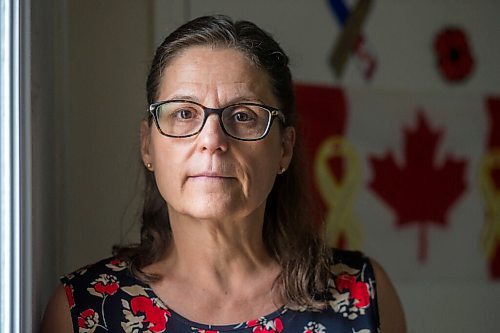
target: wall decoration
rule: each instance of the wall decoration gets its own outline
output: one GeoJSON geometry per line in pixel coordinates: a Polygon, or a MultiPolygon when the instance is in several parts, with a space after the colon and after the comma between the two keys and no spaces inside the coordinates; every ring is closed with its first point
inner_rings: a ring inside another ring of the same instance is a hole
{"type": "Polygon", "coordinates": [[[481,244],[488,263],[490,276],[494,279],[500,279],[500,98],[488,98],[486,103],[487,112],[490,122],[486,151],[482,159],[479,172],[479,182],[485,206],[485,224],[482,233],[481,244]]]}
{"type": "Polygon", "coordinates": [[[351,54],[354,54],[356,59],[362,70],[365,79],[369,80],[373,76],[377,63],[376,58],[366,38],[361,32],[372,4],[372,0],[358,0],[350,11],[344,0],[328,0],[330,7],[342,30],[336,41],[334,48],[331,55],[330,62],[337,77],[342,77],[348,59],[351,54]]]}
{"type": "Polygon", "coordinates": [[[300,128],[305,146],[313,196],[319,207],[318,216],[310,216],[313,221],[324,222],[329,243],[339,248],[360,249],[377,258],[382,258],[398,279],[425,281],[435,281],[443,279],[462,279],[466,281],[489,278],[500,280],[500,97],[486,97],[479,95],[454,95],[390,92],[359,88],[347,88],[307,83],[295,83],[300,128]]]}
{"type": "Polygon", "coordinates": [[[466,188],[465,172],[466,164],[465,160],[448,155],[442,164],[438,164],[436,160],[439,142],[444,132],[440,130],[433,130],[423,111],[419,111],[416,129],[406,128],[404,132],[404,161],[398,164],[392,152],[387,152],[383,157],[371,156],[370,161],[374,172],[374,176],[369,185],[378,196],[396,212],[396,226],[401,227],[417,225],[419,229],[419,251],[418,257],[420,261],[425,261],[427,257],[427,235],[430,225],[446,226],[448,222],[448,213],[451,207],[463,193],[466,188]]]}
{"type": "Polygon", "coordinates": [[[447,82],[459,82],[468,78],[471,74],[474,68],[475,63],[467,36],[464,30],[456,27],[447,27],[439,32],[434,39],[434,49],[437,60],[438,68],[441,75],[447,82]]]}
{"type": "Polygon", "coordinates": [[[326,205],[326,214],[325,218],[326,228],[326,236],[330,244],[340,248],[347,248],[360,249],[362,244],[363,238],[362,229],[357,219],[353,210],[353,204],[361,178],[359,163],[355,148],[344,137],[333,135],[326,137],[316,151],[314,162],[314,180],[323,201],[326,205]]]}
{"type": "Polygon", "coordinates": [[[361,182],[361,174],[358,157],[353,145],[348,142],[344,135],[347,123],[348,107],[344,93],[340,88],[315,85],[296,84],[297,106],[301,120],[301,127],[304,137],[309,158],[313,162],[310,166],[311,178],[314,183],[316,201],[320,203],[321,213],[317,218],[325,221],[328,242],[339,248],[361,249],[363,237],[362,229],[356,217],[352,206],[355,198],[357,189],[361,182]]]}

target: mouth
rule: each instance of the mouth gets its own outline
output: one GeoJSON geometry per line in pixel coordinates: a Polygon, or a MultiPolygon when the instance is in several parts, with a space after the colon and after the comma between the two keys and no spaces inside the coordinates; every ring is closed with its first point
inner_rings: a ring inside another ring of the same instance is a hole
{"type": "Polygon", "coordinates": [[[230,176],[217,173],[213,173],[209,172],[211,173],[205,173],[195,174],[188,177],[189,178],[203,180],[228,180],[235,179],[235,177],[230,176]]]}

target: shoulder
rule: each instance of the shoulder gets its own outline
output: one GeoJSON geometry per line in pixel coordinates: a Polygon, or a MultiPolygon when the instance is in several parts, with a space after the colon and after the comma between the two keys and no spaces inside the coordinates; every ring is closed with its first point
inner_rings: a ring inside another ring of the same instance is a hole
{"type": "Polygon", "coordinates": [[[390,277],[379,263],[373,259],[370,259],[374,272],[375,278],[377,282],[378,304],[380,316],[381,332],[395,333],[406,332],[406,326],[404,312],[396,290],[391,281],[390,277]]]}
{"type": "Polygon", "coordinates": [[[74,306],[75,302],[83,303],[96,299],[90,296],[96,296],[101,297],[112,295],[117,291],[121,282],[132,279],[132,277],[128,272],[127,263],[113,257],[111,257],[99,261],[90,265],[85,266],[73,272],[61,277],[60,279],[65,288],[70,308],[74,306]]]}
{"type": "Polygon", "coordinates": [[[45,310],[41,325],[41,333],[69,333],[73,332],[72,325],[72,321],[70,313],[70,309],[68,303],[65,289],[63,285],[59,285],[53,294],[45,310]]]}
{"type": "Polygon", "coordinates": [[[83,267],[73,272],[61,277],[60,279],[66,291],[67,299],[69,306],[72,311],[76,304],[78,307],[87,306],[91,306],[96,302],[103,298],[115,295],[121,285],[136,284],[141,282],[135,279],[129,271],[127,262],[118,259],[114,257],[110,257],[83,267]]]}
{"type": "Polygon", "coordinates": [[[330,271],[332,279],[344,279],[348,278],[354,281],[365,282],[372,286],[374,286],[376,279],[372,262],[363,252],[346,250],[332,249],[329,260],[330,264],[330,271]]]}
{"type": "Polygon", "coordinates": [[[134,278],[128,273],[128,266],[126,262],[110,257],[90,265],[85,266],[59,278],[62,284],[57,287],[52,296],[46,308],[42,324],[42,333],[52,332],[59,333],[73,332],[72,327],[75,327],[82,306],[91,308],[96,299],[101,299],[105,296],[113,295],[118,289],[121,280],[130,280],[134,278]]]}
{"type": "Polygon", "coordinates": [[[404,313],[402,306],[395,288],[389,276],[381,265],[375,260],[358,251],[333,250],[331,269],[332,276],[333,294],[340,303],[345,302],[352,299],[354,305],[351,309],[361,308],[365,308],[365,311],[370,311],[380,327],[381,331],[387,333],[402,333],[406,332],[406,327],[404,313]],[[340,294],[345,297],[339,297],[340,294]],[[344,296],[348,293],[347,297],[344,296]]]}
{"type": "Polygon", "coordinates": [[[373,326],[379,326],[379,316],[376,287],[376,279],[373,267],[370,260],[362,252],[333,249],[330,256],[330,276],[328,284],[328,293],[329,305],[334,311],[351,320],[359,320],[363,318],[371,322],[373,326]]]}
{"type": "Polygon", "coordinates": [[[128,263],[114,257],[110,257],[101,260],[92,264],[84,266],[70,273],[65,275],[60,278],[61,282],[65,285],[72,285],[81,284],[98,277],[103,276],[108,276],[123,275],[128,273],[128,263]]]}

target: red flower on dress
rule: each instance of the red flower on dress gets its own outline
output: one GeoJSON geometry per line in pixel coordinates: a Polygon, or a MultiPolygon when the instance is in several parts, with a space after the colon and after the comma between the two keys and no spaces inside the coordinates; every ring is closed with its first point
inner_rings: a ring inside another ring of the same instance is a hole
{"type": "Polygon", "coordinates": [[[248,321],[247,323],[247,327],[253,327],[253,328],[252,332],[257,333],[271,333],[282,332],[283,330],[283,326],[282,321],[278,318],[274,320],[267,320],[264,318],[260,318],[262,319],[248,321]]]}
{"type": "Polygon", "coordinates": [[[98,313],[97,313],[92,309],[87,309],[80,313],[79,317],[78,318],[78,322],[79,332],[84,333],[93,333],[96,329],[98,327],[99,317],[98,313]]]}
{"type": "Polygon", "coordinates": [[[132,312],[135,316],[144,315],[143,323],[147,323],[149,331],[154,333],[163,332],[166,330],[166,326],[168,319],[167,317],[170,316],[170,312],[167,310],[160,307],[153,303],[151,299],[145,296],[138,296],[133,298],[130,302],[130,308],[132,312]]]}
{"type": "Polygon", "coordinates": [[[346,288],[349,292],[349,298],[354,300],[354,305],[358,308],[364,308],[368,306],[370,302],[370,297],[368,283],[356,281],[356,277],[348,274],[342,274],[337,276],[335,280],[336,289],[342,293],[346,288]]]}
{"type": "Polygon", "coordinates": [[[115,271],[120,271],[127,268],[127,262],[116,258],[114,259],[113,259],[105,266],[115,271]]]}
{"type": "Polygon", "coordinates": [[[72,285],[64,285],[66,295],[68,302],[70,310],[71,309],[75,306],[75,302],[73,292],[74,291],[72,285]]]}
{"type": "Polygon", "coordinates": [[[474,66],[474,61],[465,32],[461,29],[457,28],[446,28],[439,33],[435,38],[434,43],[434,48],[438,61],[439,68],[441,73],[445,79],[451,82],[461,81],[469,76],[474,66]]]}
{"type": "Polygon", "coordinates": [[[114,295],[119,288],[119,284],[118,280],[115,276],[107,274],[100,274],[96,280],[91,283],[92,287],[87,289],[91,294],[99,297],[103,297],[107,295],[114,295]]]}

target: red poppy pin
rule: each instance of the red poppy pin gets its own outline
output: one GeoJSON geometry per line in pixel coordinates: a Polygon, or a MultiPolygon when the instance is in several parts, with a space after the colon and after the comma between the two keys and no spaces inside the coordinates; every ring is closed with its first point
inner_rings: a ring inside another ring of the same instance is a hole
{"type": "Polygon", "coordinates": [[[467,36],[464,31],[465,30],[455,27],[447,27],[439,32],[434,39],[434,49],[436,56],[439,70],[444,79],[450,82],[459,82],[469,77],[474,68],[475,62],[470,47],[467,36]]]}

